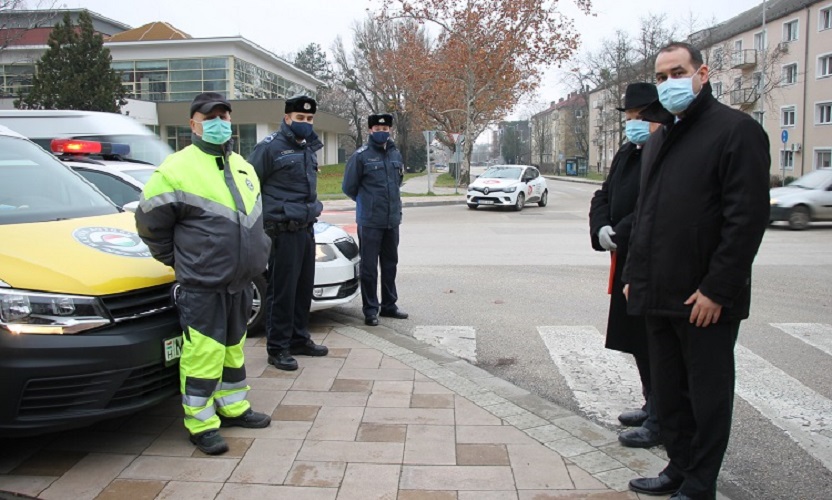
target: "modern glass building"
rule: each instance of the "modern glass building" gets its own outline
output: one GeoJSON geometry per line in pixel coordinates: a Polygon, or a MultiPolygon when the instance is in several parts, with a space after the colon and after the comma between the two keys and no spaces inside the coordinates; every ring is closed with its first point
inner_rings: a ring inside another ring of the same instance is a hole
{"type": "MultiPolygon", "coordinates": [[[[283,117],[284,99],[303,93],[316,98],[316,89],[325,83],[244,37],[194,38],[164,22],[155,22],[134,29],[90,11],[96,30],[102,34],[113,59],[112,67],[121,72],[123,82],[132,97],[123,111],[151,128],[174,148],[179,149],[190,144],[191,136],[188,120],[188,104],[199,93],[209,91],[222,93],[232,102],[235,146],[242,155],[250,153],[256,143],[277,129],[283,117]]],[[[30,86],[36,63],[45,50],[50,28],[39,28],[22,31],[25,35],[15,37],[13,29],[0,30],[0,42],[10,38],[8,47],[0,53],[0,109],[12,109],[14,99],[30,86]]],[[[325,146],[318,154],[321,165],[336,163],[338,158],[338,135],[348,131],[348,122],[341,117],[318,111],[315,120],[315,127],[325,146]]],[[[3,25],[22,27],[33,11],[2,13],[3,25]]],[[[51,17],[56,22],[62,18],[64,11],[58,11],[51,17]]],[[[82,10],[69,10],[75,19],[82,10]]]]}

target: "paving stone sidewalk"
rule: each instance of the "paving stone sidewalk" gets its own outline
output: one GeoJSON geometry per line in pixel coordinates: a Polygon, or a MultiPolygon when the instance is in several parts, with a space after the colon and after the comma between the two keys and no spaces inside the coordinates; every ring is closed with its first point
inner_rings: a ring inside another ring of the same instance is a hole
{"type": "Polygon", "coordinates": [[[653,475],[665,465],[662,459],[651,452],[620,447],[613,433],[444,352],[379,326],[366,332],[358,321],[334,313],[316,317],[312,337],[331,348],[326,358],[299,357],[300,370],[282,372],[267,364],[264,338],[248,338],[246,350],[252,407],[273,414],[273,424],[267,429],[223,428],[231,451],[217,458],[203,455],[188,442],[178,397],[127,419],[109,421],[78,431],[0,443],[0,490],[46,499],[278,499],[503,500],[589,499],[608,500],[647,498],[626,491],[627,480],[638,475],[653,475]]]}

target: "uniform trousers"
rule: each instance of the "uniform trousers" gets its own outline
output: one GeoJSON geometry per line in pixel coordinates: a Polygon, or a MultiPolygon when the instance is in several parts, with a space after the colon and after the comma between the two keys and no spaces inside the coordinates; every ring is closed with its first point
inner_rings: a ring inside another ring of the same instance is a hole
{"type": "Polygon", "coordinates": [[[376,316],[380,311],[396,311],[397,293],[395,281],[397,272],[399,235],[399,225],[392,228],[377,228],[358,225],[358,229],[360,261],[360,282],[364,317],[376,316]],[[381,303],[379,303],[377,292],[379,273],[379,266],[381,271],[381,303]]]}
{"type": "Polygon", "coordinates": [[[246,398],[249,388],[246,379],[243,348],[246,335],[246,327],[251,308],[253,293],[249,286],[235,293],[219,290],[192,289],[182,286],[176,301],[184,337],[180,365],[180,381],[185,415],[184,424],[191,434],[198,434],[219,428],[220,420],[217,413],[225,417],[238,417],[251,407],[246,398]]]}
{"type": "Polygon", "coordinates": [[[648,316],[646,318],[653,394],[661,427],[661,434],[670,460],[665,472],[671,479],[683,481],[679,491],[697,500],[711,500],[715,498],[717,478],[728,444],[732,419],[735,377],[734,351],[739,329],[740,320],[723,320],[704,328],[691,324],[687,318],[648,316]]]}
{"type": "Polygon", "coordinates": [[[277,231],[272,239],[272,245],[269,262],[266,313],[267,350],[270,355],[276,355],[281,351],[294,346],[301,346],[311,341],[308,324],[314,284],[315,266],[315,245],[313,225],[296,231],[277,231]]]}

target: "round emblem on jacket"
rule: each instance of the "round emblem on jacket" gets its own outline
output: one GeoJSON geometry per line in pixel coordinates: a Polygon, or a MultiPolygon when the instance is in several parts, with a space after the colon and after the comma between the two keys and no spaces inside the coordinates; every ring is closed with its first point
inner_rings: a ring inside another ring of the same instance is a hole
{"type": "Polygon", "coordinates": [[[246,184],[250,191],[254,191],[254,186],[250,179],[246,179],[246,184]]]}
{"type": "Polygon", "coordinates": [[[148,248],[142,241],[137,234],[117,228],[116,227],[84,227],[76,229],[73,233],[73,238],[80,243],[105,253],[127,257],[150,258],[151,254],[148,248]]]}

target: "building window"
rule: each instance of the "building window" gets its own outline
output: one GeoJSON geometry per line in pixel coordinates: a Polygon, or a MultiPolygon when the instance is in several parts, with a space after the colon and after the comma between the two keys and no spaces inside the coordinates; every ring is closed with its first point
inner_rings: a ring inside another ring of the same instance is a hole
{"type": "Polygon", "coordinates": [[[827,30],[832,28],[832,7],[828,7],[819,11],[819,31],[827,30]]]}
{"type": "Polygon", "coordinates": [[[828,168],[832,167],[832,148],[825,149],[815,149],[815,168],[828,168]]]}
{"type": "Polygon", "coordinates": [[[712,57],[713,61],[712,64],[713,69],[718,70],[722,70],[723,68],[724,51],[722,47],[718,47],[713,50],[712,57]]]}
{"type": "Polygon", "coordinates": [[[762,111],[753,111],[752,115],[755,121],[757,121],[760,125],[764,125],[764,112],[762,111]]]}
{"type": "Polygon", "coordinates": [[[787,22],[783,24],[783,42],[789,42],[794,41],[798,39],[798,20],[792,20],[794,21],[787,22]]]}
{"type": "Polygon", "coordinates": [[[718,99],[720,99],[723,93],[723,86],[722,82],[716,81],[718,82],[712,82],[712,87],[714,96],[718,99]]]}
{"type": "Polygon", "coordinates": [[[826,54],[818,57],[818,77],[820,78],[832,76],[832,54],[826,54]]]}
{"type": "Polygon", "coordinates": [[[0,97],[8,98],[11,97],[18,97],[19,95],[28,93],[31,88],[33,77],[35,73],[35,64],[8,64],[4,65],[0,64],[0,97]]]}
{"type": "Polygon", "coordinates": [[[227,94],[229,78],[228,58],[202,58],[200,59],[185,59],[146,61],[118,61],[111,64],[112,69],[121,72],[123,84],[130,97],[150,101],[190,101],[200,92],[213,91],[227,94]]]}
{"type": "Polygon", "coordinates": [[[827,102],[823,103],[816,104],[816,124],[832,124],[832,102],[827,102]]]}
{"type": "Polygon", "coordinates": [[[794,166],[794,152],[789,150],[780,150],[780,168],[786,170],[793,170],[794,166]]]}
{"type": "Polygon", "coordinates": [[[760,52],[764,51],[766,47],[766,38],[764,30],[763,32],[759,32],[754,34],[754,49],[760,52]]]}
{"type": "Polygon", "coordinates": [[[763,89],[762,88],[762,72],[755,72],[752,76],[752,85],[757,94],[762,94],[763,89]]]}
{"type": "Polygon", "coordinates": [[[796,108],[793,106],[781,108],[781,127],[793,127],[796,122],[796,108]]]}
{"type": "Polygon", "coordinates": [[[783,73],[782,80],[784,85],[796,84],[798,79],[797,64],[798,63],[794,63],[783,66],[783,73]]]}

